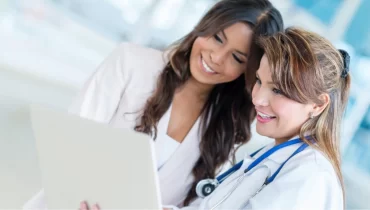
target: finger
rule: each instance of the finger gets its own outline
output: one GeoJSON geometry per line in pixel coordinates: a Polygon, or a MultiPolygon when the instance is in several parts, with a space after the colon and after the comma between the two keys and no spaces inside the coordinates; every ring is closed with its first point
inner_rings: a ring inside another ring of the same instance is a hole
{"type": "Polygon", "coordinates": [[[95,204],[92,206],[92,210],[100,210],[100,208],[98,204],[95,204]]]}
{"type": "Polygon", "coordinates": [[[80,210],[88,210],[88,206],[86,201],[82,201],[80,204],[80,210]]]}

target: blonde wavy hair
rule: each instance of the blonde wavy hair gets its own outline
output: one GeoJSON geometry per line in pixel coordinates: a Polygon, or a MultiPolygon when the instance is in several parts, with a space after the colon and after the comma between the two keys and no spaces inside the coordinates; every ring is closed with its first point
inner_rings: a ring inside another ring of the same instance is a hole
{"type": "Polygon", "coordinates": [[[304,104],[310,102],[318,104],[323,104],[319,96],[323,94],[328,94],[330,98],[329,103],[321,114],[305,122],[301,128],[299,134],[302,140],[310,145],[320,150],[329,160],[334,168],[342,186],[344,196],[343,178],[341,171],[340,142],[340,132],[342,119],[348,99],[351,78],[348,74],[348,66],[346,66],[341,52],[332,45],[328,40],[317,34],[296,27],[292,27],[272,36],[259,37],[258,43],[264,50],[269,62],[272,73],[272,80],[279,87],[276,87],[282,91],[291,99],[304,104]],[[304,134],[308,133],[313,134],[314,143],[305,138],[304,134]]]}

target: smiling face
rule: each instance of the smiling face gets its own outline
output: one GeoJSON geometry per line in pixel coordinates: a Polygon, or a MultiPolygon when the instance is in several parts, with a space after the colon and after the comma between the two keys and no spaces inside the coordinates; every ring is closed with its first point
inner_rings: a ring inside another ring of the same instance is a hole
{"type": "Polygon", "coordinates": [[[197,81],[203,84],[209,85],[213,85],[230,82],[236,79],[246,71],[248,59],[253,33],[252,29],[245,23],[238,22],[228,27],[212,36],[206,37],[197,37],[193,44],[190,59],[190,69],[192,77],[197,81]]]}
{"type": "Polygon", "coordinates": [[[257,80],[252,92],[252,97],[257,113],[257,132],[261,135],[276,139],[277,142],[283,142],[299,134],[300,128],[309,118],[310,114],[313,109],[314,104],[303,104],[290,99],[281,92],[272,81],[272,76],[270,66],[266,54],[261,58],[260,67],[257,72],[256,79],[257,80]]]}

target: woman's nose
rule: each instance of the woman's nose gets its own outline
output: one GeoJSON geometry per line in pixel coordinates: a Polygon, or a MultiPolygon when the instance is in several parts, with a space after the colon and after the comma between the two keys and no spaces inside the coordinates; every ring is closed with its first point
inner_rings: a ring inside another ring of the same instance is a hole
{"type": "Polygon", "coordinates": [[[252,101],[255,106],[268,106],[269,102],[268,104],[269,99],[268,101],[268,95],[266,91],[260,88],[258,89],[260,90],[255,90],[252,98],[252,101]]]}
{"type": "Polygon", "coordinates": [[[213,50],[210,55],[211,60],[214,64],[218,65],[222,65],[225,61],[227,56],[227,51],[223,49],[216,49],[218,50],[213,50]]]}

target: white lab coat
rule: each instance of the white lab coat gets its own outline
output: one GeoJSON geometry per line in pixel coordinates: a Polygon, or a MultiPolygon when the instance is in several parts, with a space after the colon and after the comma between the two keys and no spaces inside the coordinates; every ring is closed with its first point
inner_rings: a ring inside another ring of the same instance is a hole
{"type": "Polygon", "coordinates": [[[343,210],[343,205],[342,188],[334,170],[332,166],[322,153],[312,147],[308,147],[303,151],[292,158],[287,162],[273,182],[266,186],[257,195],[253,196],[260,188],[265,180],[266,176],[271,176],[278,168],[301,144],[287,147],[277,151],[260,164],[253,173],[247,173],[244,179],[237,184],[237,178],[250,164],[254,160],[273,146],[275,144],[270,144],[262,150],[253,158],[249,156],[245,157],[244,162],[241,168],[221,184],[211,195],[199,201],[197,205],[190,206],[182,208],[182,210],[205,210],[212,209],[215,204],[224,199],[234,186],[237,186],[234,192],[215,209],[247,209],[260,210],[260,209],[277,210],[343,210]]]}
{"type": "MultiPolygon", "coordinates": [[[[90,119],[99,122],[109,124],[114,127],[123,128],[131,128],[133,129],[139,119],[146,101],[153,93],[159,73],[162,71],[167,61],[166,56],[161,52],[156,50],[127,43],[122,43],[99,67],[96,72],[92,75],[75,102],[70,108],[70,112],[74,113],[84,118],[90,119]]],[[[163,160],[159,170],[159,178],[162,201],[162,203],[180,205],[185,198],[194,178],[191,170],[200,156],[199,145],[199,130],[200,118],[199,118],[181,144],[177,147],[175,152],[167,151],[168,156],[163,160]]],[[[169,148],[164,139],[169,138],[166,134],[171,110],[171,107],[160,120],[158,126],[158,136],[155,142],[155,148],[160,154],[165,153],[169,148]]],[[[32,199],[24,205],[24,209],[46,209],[43,190],[32,199]]]]}

